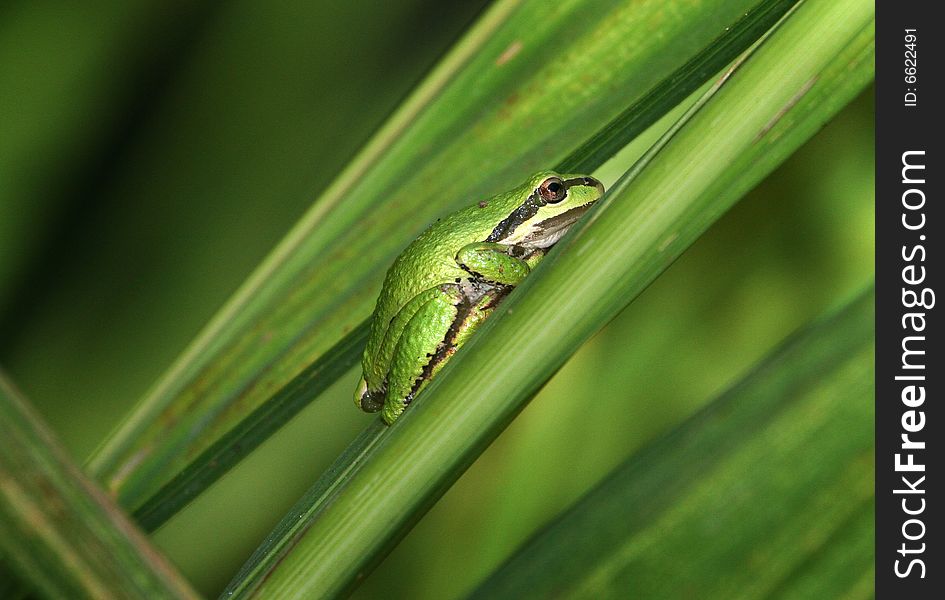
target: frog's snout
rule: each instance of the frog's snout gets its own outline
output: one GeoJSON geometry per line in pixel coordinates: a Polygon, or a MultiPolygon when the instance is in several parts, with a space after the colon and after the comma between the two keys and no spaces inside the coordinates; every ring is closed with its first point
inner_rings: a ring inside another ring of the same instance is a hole
{"type": "Polygon", "coordinates": [[[564,181],[565,188],[571,188],[575,186],[592,187],[597,189],[599,197],[603,195],[605,190],[603,184],[595,178],[588,176],[581,175],[569,178],[564,181]]]}
{"type": "Polygon", "coordinates": [[[587,175],[584,179],[584,185],[594,187],[597,189],[600,195],[603,195],[605,190],[603,184],[598,180],[592,177],[587,177],[587,175]]]}

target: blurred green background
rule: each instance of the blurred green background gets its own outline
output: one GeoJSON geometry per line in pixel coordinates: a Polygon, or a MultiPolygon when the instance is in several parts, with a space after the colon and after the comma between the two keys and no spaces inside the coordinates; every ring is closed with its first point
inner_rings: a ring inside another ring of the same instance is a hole
{"type": "MultiPolygon", "coordinates": [[[[134,0],[67,7],[17,1],[0,7],[0,357],[0,362],[79,459],[83,460],[161,373],[440,55],[465,29],[486,3],[397,2],[165,2],[134,0]]],[[[873,273],[873,90],[868,90],[714,227],[637,301],[583,348],[356,593],[356,597],[444,598],[467,591],[533,531],[645,442],[681,421],[740,375],[787,334],[864,287],[873,273]]],[[[351,373],[154,536],[202,593],[217,594],[260,540],[370,417],[354,411],[349,399],[357,374],[351,373]],[[316,426],[334,436],[311,436],[316,426]]]]}

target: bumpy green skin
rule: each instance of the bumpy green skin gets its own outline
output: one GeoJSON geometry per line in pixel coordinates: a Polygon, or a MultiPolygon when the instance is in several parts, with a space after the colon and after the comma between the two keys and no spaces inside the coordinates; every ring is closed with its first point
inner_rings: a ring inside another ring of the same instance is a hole
{"type": "Polygon", "coordinates": [[[410,402],[493,310],[496,304],[535,267],[547,250],[603,192],[603,187],[593,179],[582,175],[561,175],[547,171],[535,174],[519,187],[454,213],[432,225],[404,250],[389,269],[374,312],[370,334],[363,358],[363,376],[354,400],[361,409],[371,412],[382,410],[382,418],[390,425],[400,415],[410,402]],[[566,183],[566,197],[547,202],[539,194],[540,187],[555,178],[566,183]]]}

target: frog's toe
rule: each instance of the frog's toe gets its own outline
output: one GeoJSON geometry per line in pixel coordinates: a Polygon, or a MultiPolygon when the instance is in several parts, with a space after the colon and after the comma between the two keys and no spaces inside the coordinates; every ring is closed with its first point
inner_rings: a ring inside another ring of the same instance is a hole
{"type": "Polygon", "coordinates": [[[364,397],[367,392],[367,384],[366,380],[362,377],[359,382],[354,395],[354,400],[355,404],[358,408],[362,408],[362,402],[364,397]]]}
{"type": "Polygon", "coordinates": [[[369,390],[366,380],[362,378],[355,393],[354,399],[357,406],[363,411],[371,413],[379,411],[383,407],[384,401],[384,394],[378,391],[373,391],[369,390]]]}
{"type": "Polygon", "coordinates": [[[402,400],[400,401],[385,403],[382,413],[382,418],[387,425],[392,425],[395,420],[403,413],[406,407],[407,403],[402,400]]]}

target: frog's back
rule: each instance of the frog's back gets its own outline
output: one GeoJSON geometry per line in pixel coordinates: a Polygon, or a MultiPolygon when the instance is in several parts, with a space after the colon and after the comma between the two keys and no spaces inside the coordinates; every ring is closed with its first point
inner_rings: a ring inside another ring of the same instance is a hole
{"type": "Polygon", "coordinates": [[[458,249],[468,244],[483,240],[488,234],[483,235],[481,227],[477,227],[473,217],[476,206],[453,213],[433,224],[404,249],[388,270],[376,308],[374,318],[376,325],[384,324],[384,331],[387,324],[407,302],[423,291],[442,284],[454,282],[467,276],[454,260],[458,249]]]}
{"type": "Polygon", "coordinates": [[[385,365],[374,365],[368,364],[378,357],[378,350],[382,344],[390,322],[408,302],[422,292],[439,285],[460,282],[469,275],[455,261],[456,253],[465,245],[486,240],[496,225],[519,206],[531,184],[527,183],[520,187],[498,195],[453,213],[433,224],[416,238],[395,260],[388,271],[373,315],[370,333],[365,353],[365,374],[375,374],[374,379],[387,370],[385,365]]]}

